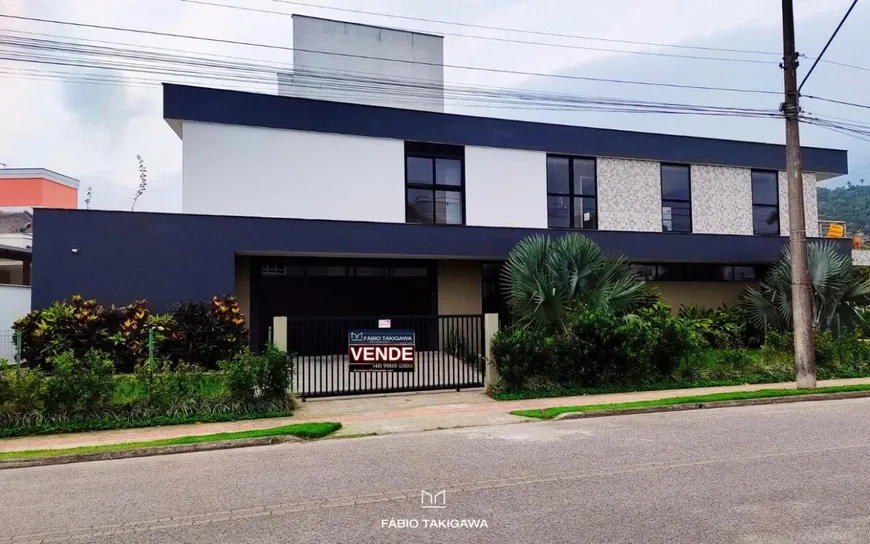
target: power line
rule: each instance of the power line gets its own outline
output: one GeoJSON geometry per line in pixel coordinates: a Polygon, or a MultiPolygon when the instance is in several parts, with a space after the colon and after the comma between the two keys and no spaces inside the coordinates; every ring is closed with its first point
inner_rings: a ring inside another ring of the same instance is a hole
{"type": "Polygon", "coordinates": [[[810,95],[801,95],[802,98],[804,98],[823,101],[836,104],[849,106],[861,108],[870,109],[870,105],[832,99],[810,95]]]}
{"type": "MultiPolygon", "coordinates": [[[[765,55],[781,55],[777,52],[684,45],[596,37],[512,28],[476,24],[409,16],[347,8],[341,8],[310,3],[282,0],[273,0],[281,3],[327,10],[368,15],[453,26],[535,35],[582,40],[649,46],[696,50],[765,55]]],[[[224,7],[239,7],[207,2],[200,0],[181,0],[188,2],[213,5],[224,7]]],[[[258,10],[254,8],[249,9],[253,11],[263,11],[270,12],[270,10],[258,10]]]]}
{"type": "Polygon", "coordinates": [[[858,1],[859,0],[854,0],[828,40],[817,58],[816,58],[807,74],[804,77],[797,89],[799,93],[803,86],[811,75],[819,62],[822,58],[843,25],[853,10],[858,1]]]}
{"type": "MultiPolygon", "coordinates": [[[[731,62],[741,62],[757,64],[776,64],[776,61],[770,60],[748,59],[728,57],[721,57],[664,53],[595,47],[514,39],[439,31],[443,35],[474,39],[512,43],[568,49],[595,51],[614,53],[700,60],[731,62]]],[[[294,14],[287,12],[242,6],[237,6],[217,3],[200,0],[181,0],[185,2],[209,6],[275,15],[291,16],[294,14]]],[[[668,47],[668,44],[656,44],[639,42],[628,42],[628,43],[668,47]]],[[[423,32],[415,29],[405,29],[410,32],[423,32]]],[[[388,14],[374,14],[386,16],[388,14]]],[[[360,10],[347,10],[357,12],[360,10]]]]}
{"type": "Polygon", "coordinates": [[[845,135],[870,143],[870,127],[864,129],[849,125],[806,114],[802,114],[800,120],[805,123],[821,127],[845,135]]]}
{"type": "Polygon", "coordinates": [[[438,63],[389,58],[347,53],[330,52],[283,46],[200,36],[194,36],[163,32],[75,22],[50,19],[0,14],[0,18],[5,18],[43,23],[130,33],[184,39],[243,46],[290,51],[296,51],[361,59],[408,64],[425,65],[480,72],[509,74],[530,77],[537,77],[622,84],[711,91],[734,92],[764,94],[780,94],[779,92],[770,90],[719,87],[614,79],[523,71],[438,63]]]}
{"type": "MultiPolygon", "coordinates": [[[[299,66],[292,74],[294,88],[312,88],[346,97],[353,91],[379,93],[393,96],[392,102],[406,102],[414,97],[438,97],[476,106],[565,111],[593,111],[758,117],[777,117],[779,112],[770,110],[678,103],[640,101],[597,96],[583,96],[486,86],[452,85],[404,78],[384,79],[360,72],[332,71],[299,66]]],[[[157,54],[147,51],[26,37],[0,37],[0,46],[19,48],[25,52],[0,50],[0,59],[33,64],[139,73],[163,78],[175,76],[185,79],[226,81],[232,84],[267,84],[273,87],[278,83],[278,68],[263,63],[225,62],[175,54],[157,54]]],[[[23,75],[33,77],[54,77],[72,81],[122,83],[126,80],[115,72],[100,79],[91,74],[28,70],[23,75]]],[[[135,84],[157,84],[154,80],[139,78],[135,84]]]]}
{"type": "MultiPolygon", "coordinates": [[[[439,24],[499,31],[574,39],[659,47],[737,53],[743,54],[772,55],[780,56],[779,52],[696,46],[615,39],[556,33],[476,24],[400,15],[347,8],[342,8],[289,0],[272,0],[281,3],[327,10],[368,15],[439,24]]],[[[202,0],[181,0],[185,2],[195,3],[270,13],[288,14],[281,12],[221,4],[202,0]]],[[[825,63],[870,72],[870,68],[835,61],[821,60],[825,63]]],[[[482,36],[459,35],[484,39],[490,39],[482,36]]],[[[818,60],[817,58],[799,55],[810,60],[818,60]]]]}

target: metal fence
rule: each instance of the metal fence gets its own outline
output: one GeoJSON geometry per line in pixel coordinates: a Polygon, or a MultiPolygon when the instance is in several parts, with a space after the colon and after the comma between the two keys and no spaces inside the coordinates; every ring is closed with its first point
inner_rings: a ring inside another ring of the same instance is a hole
{"type": "Polygon", "coordinates": [[[12,364],[17,361],[17,355],[16,332],[11,329],[0,329],[0,359],[5,359],[8,363],[12,364]]]}
{"type": "Polygon", "coordinates": [[[349,365],[348,340],[349,332],[355,329],[374,330],[385,317],[290,318],[287,324],[287,351],[295,356],[295,390],[301,398],[375,393],[400,392],[481,387],[484,380],[484,323],[482,315],[451,315],[447,316],[398,316],[390,318],[389,330],[414,330],[416,353],[413,372],[377,372],[351,373],[349,365]]]}

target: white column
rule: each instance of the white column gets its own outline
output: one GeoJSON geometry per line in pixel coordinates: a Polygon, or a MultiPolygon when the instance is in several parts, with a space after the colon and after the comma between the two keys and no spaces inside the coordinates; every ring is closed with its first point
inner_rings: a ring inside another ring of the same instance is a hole
{"type": "Polygon", "coordinates": [[[495,313],[490,313],[484,315],[484,325],[485,345],[486,359],[485,382],[484,384],[486,389],[489,390],[498,382],[498,371],[492,353],[492,345],[493,339],[499,328],[499,316],[495,313]]]}
{"type": "Polygon", "coordinates": [[[274,346],[279,350],[283,352],[287,351],[287,316],[277,316],[273,318],[273,336],[272,341],[274,346]]]}

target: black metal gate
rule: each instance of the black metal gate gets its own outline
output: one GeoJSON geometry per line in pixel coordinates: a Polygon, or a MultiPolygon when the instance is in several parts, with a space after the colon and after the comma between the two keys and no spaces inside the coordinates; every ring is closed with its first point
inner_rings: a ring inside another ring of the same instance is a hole
{"type": "Polygon", "coordinates": [[[450,315],[446,316],[399,316],[315,318],[289,318],[287,325],[287,350],[294,356],[295,366],[294,386],[297,394],[302,398],[361,394],[470,388],[483,386],[485,368],[483,315],[450,315]],[[349,373],[348,334],[353,329],[377,330],[381,321],[389,318],[389,328],[393,330],[413,330],[416,338],[415,368],[413,372],[377,373],[349,373]]]}

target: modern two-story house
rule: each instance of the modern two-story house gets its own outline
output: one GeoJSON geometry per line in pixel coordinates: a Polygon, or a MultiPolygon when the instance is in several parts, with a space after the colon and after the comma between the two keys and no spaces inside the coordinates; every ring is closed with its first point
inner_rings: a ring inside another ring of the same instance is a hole
{"type": "MultiPolygon", "coordinates": [[[[556,236],[578,231],[633,262],[670,304],[735,304],[742,289],[778,257],[788,238],[784,146],[548,124],[173,85],[164,85],[164,118],[183,141],[183,213],[177,214],[37,209],[40,237],[34,249],[34,307],[79,293],[111,304],[146,298],[159,310],[182,300],[207,298],[220,293],[236,293],[256,329],[276,316],[372,316],[469,314],[504,311],[497,284],[498,266],[518,240],[533,234],[556,236]]],[[[848,172],[846,151],[806,148],[802,150],[808,233],[817,238],[816,182],[848,172]]]]}

